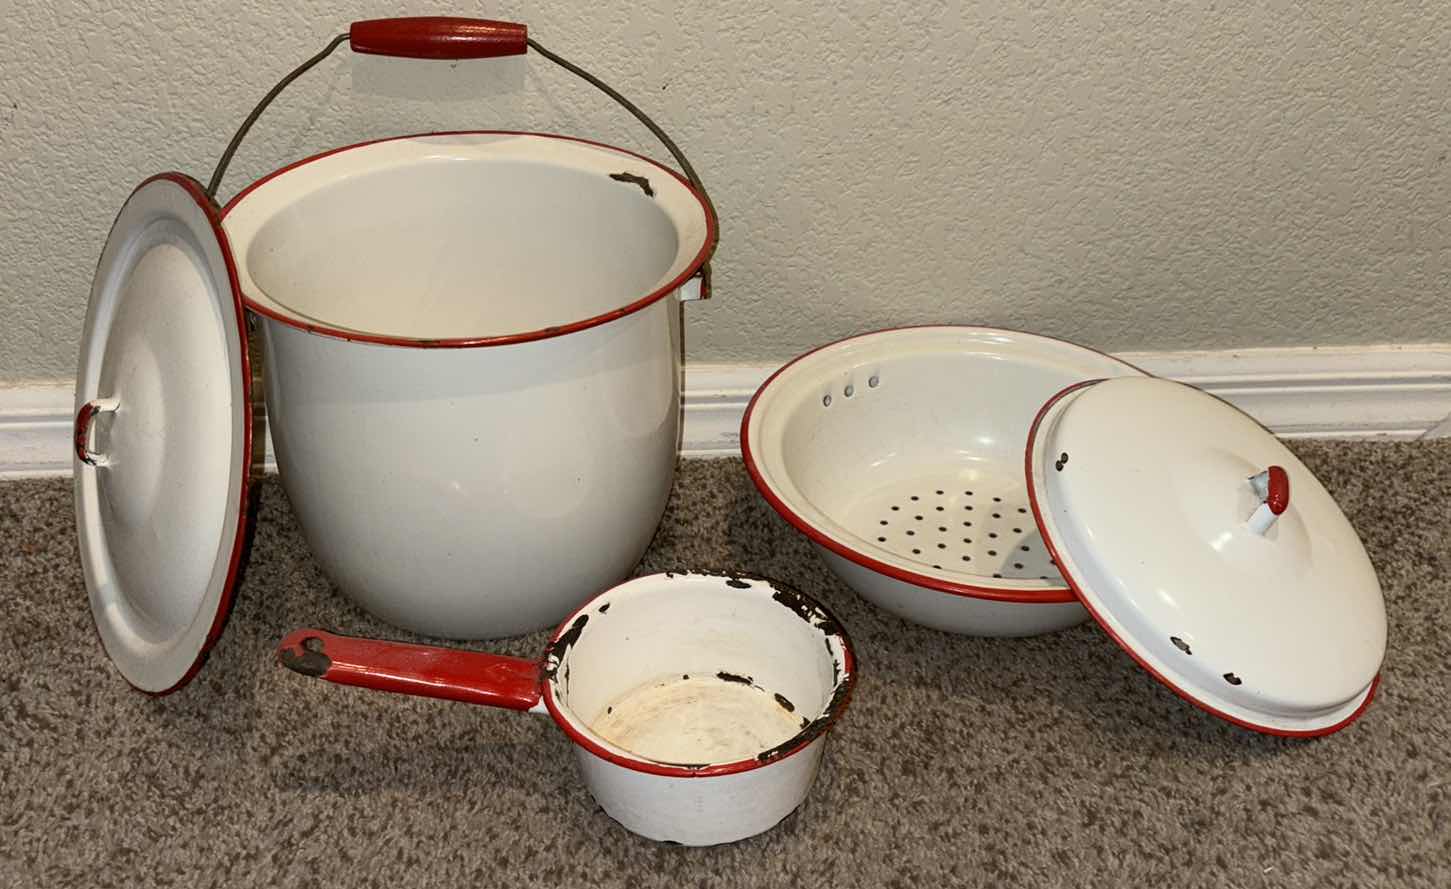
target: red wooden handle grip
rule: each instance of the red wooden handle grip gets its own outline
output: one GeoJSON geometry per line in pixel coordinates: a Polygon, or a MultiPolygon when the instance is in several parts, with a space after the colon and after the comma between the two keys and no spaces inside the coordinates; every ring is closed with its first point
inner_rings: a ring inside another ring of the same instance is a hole
{"type": "Polygon", "coordinates": [[[527,27],[522,24],[487,20],[452,17],[410,17],[361,21],[352,24],[349,32],[350,47],[354,52],[417,59],[475,59],[525,54],[527,47],[527,27]]]}
{"type": "Polygon", "coordinates": [[[277,648],[278,661],[290,670],[331,682],[377,690],[527,711],[537,705],[541,696],[540,665],[534,661],[475,652],[344,636],[306,628],[289,634],[277,648]]]}
{"type": "Polygon", "coordinates": [[[1271,465],[1267,471],[1268,475],[1267,494],[1265,501],[1269,506],[1272,513],[1277,516],[1283,513],[1289,504],[1290,496],[1290,488],[1288,474],[1283,468],[1277,465],[1271,465]]]}

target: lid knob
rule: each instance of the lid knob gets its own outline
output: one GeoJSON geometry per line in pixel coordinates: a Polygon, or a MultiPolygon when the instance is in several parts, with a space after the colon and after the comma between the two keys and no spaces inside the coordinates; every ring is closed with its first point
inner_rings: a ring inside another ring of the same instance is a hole
{"type": "Polygon", "coordinates": [[[1252,489],[1261,502],[1259,506],[1247,521],[1248,528],[1258,535],[1264,535],[1289,505],[1290,491],[1288,475],[1282,466],[1272,465],[1266,470],[1248,479],[1252,489]]]}

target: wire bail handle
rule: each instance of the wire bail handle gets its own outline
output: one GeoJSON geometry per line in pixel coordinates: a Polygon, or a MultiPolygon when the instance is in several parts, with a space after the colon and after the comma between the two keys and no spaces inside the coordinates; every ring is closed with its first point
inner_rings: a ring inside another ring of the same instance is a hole
{"type": "MultiPolygon", "coordinates": [[[[206,188],[207,195],[215,201],[218,188],[239,145],[258,118],[283,89],[327,57],[346,40],[353,52],[402,58],[453,60],[489,58],[526,54],[528,48],[589,83],[625,108],[665,146],[714,217],[715,207],[697,173],[674,141],[643,111],[602,80],[547,49],[530,37],[524,24],[478,19],[430,16],[368,20],[353,23],[348,32],[334,37],[324,49],[289,73],[268,92],[242,123],[222,154],[206,188]]],[[[699,271],[701,299],[709,298],[712,286],[709,261],[699,271]]],[[[716,247],[714,242],[708,246],[711,254],[716,247]]]]}

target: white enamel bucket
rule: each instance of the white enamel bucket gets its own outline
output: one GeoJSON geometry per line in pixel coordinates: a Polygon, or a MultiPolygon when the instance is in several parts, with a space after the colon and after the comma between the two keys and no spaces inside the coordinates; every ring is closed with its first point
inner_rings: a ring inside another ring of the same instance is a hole
{"type": "MultiPolygon", "coordinates": [[[[671,487],[680,431],[681,317],[674,304],[707,295],[704,268],[717,240],[714,213],[688,163],[664,134],[687,176],[628,151],[563,136],[493,131],[417,135],[348,146],[297,162],[247,187],[221,213],[244,305],[261,320],[267,417],[281,479],[315,556],[339,589],[367,610],[396,626],[447,638],[496,638],[547,628],[587,596],[627,577],[653,536],[671,487]]],[[[447,19],[407,19],[358,23],[349,36],[354,50],[401,56],[463,58],[541,50],[518,25],[447,19]]]]}

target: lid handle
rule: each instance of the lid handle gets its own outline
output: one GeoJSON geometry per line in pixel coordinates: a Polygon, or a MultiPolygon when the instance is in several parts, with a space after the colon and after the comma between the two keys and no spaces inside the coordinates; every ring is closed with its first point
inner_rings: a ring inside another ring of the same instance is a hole
{"type": "Polygon", "coordinates": [[[1264,535],[1288,507],[1290,498],[1290,488],[1288,474],[1282,466],[1272,465],[1266,470],[1248,479],[1250,485],[1261,503],[1247,521],[1248,528],[1256,534],[1264,535]]]}
{"type": "Polygon", "coordinates": [[[119,400],[115,398],[104,398],[90,400],[79,409],[73,427],[73,438],[76,457],[84,464],[92,466],[101,466],[108,465],[110,459],[104,454],[95,452],[90,446],[90,434],[92,423],[97,413],[110,413],[115,411],[119,405],[119,400]]]}
{"type": "Polygon", "coordinates": [[[449,60],[490,58],[526,54],[527,26],[517,23],[453,17],[425,16],[421,17],[379,19],[354,22],[350,27],[349,44],[353,52],[404,58],[449,60]]]}

